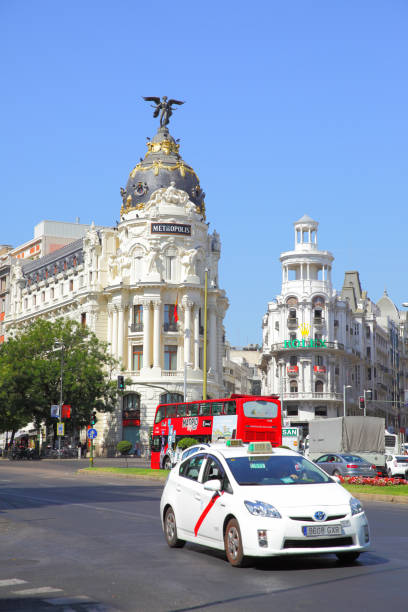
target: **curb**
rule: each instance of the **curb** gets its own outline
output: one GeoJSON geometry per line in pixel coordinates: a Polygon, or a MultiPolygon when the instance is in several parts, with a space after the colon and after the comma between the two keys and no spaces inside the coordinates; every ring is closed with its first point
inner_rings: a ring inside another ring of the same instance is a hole
{"type": "Polygon", "coordinates": [[[390,495],[373,494],[365,493],[355,493],[357,498],[362,501],[374,501],[394,503],[404,504],[408,504],[408,496],[399,496],[390,494],[390,495]]]}

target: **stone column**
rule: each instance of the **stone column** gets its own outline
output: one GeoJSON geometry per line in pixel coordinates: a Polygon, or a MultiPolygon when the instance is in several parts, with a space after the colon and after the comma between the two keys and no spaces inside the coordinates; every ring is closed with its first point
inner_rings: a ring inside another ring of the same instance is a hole
{"type": "Polygon", "coordinates": [[[199,305],[196,303],[194,313],[194,341],[193,339],[194,345],[194,369],[197,370],[199,369],[199,347],[200,343],[199,324],[199,305]]]}
{"type": "Polygon", "coordinates": [[[108,322],[107,320],[108,325],[107,334],[108,350],[111,354],[112,352],[112,307],[113,306],[109,305],[107,311],[108,315],[107,313],[108,322]]]}
{"type": "Polygon", "coordinates": [[[145,299],[142,300],[143,308],[143,326],[144,330],[143,345],[143,362],[144,368],[150,368],[151,364],[150,338],[150,300],[145,299]]]}
{"type": "Polygon", "coordinates": [[[153,367],[160,368],[161,364],[160,355],[160,347],[161,331],[160,327],[161,319],[161,302],[157,300],[153,302],[154,315],[153,322],[153,367]]]}
{"type": "Polygon", "coordinates": [[[190,364],[191,364],[191,310],[194,304],[192,301],[186,300],[184,302],[183,300],[184,312],[184,362],[190,364]]]}
{"type": "Polygon", "coordinates": [[[118,344],[118,311],[116,306],[113,307],[112,326],[112,353],[115,357],[117,356],[118,344]]]}
{"type": "Polygon", "coordinates": [[[124,308],[121,304],[118,308],[118,341],[117,346],[118,356],[119,360],[123,363],[123,359],[124,337],[124,308]]]}

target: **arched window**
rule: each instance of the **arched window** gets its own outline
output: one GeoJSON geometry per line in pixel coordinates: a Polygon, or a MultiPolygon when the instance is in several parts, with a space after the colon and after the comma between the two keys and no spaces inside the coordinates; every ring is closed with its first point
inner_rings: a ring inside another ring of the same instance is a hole
{"type": "Polygon", "coordinates": [[[123,398],[123,419],[140,419],[140,395],[137,393],[126,394],[123,398]]]}
{"type": "Polygon", "coordinates": [[[165,404],[183,402],[185,397],[181,394],[177,393],[171,393],[167,392],[160,395],[160,404],[165,404]]]}
{"type": "Polygon", "coordinates": [[[297,381],[291,381],[290,384],[290,393],[298,393],[298,385],[297,381]]]}
{"type": "Polygon", "coordinates": [[[315,383],[315,392],[318,393],[323,393],[323,382],[319,380],[318,379],[315,383]]]}

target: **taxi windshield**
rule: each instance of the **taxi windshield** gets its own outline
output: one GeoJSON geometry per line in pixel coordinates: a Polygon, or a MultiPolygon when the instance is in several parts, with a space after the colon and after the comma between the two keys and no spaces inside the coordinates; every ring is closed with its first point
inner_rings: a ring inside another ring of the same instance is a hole
{"type": "Polygon", "coordinates": [[[260,485],[288,485],[311,484],[332,483],[333,480],[312,463],[300,456],[272,456],[252,455],[243,457],[231,457],[226,459],[228,465],[234,477],[238,484],[243,486],[260,485]]]}

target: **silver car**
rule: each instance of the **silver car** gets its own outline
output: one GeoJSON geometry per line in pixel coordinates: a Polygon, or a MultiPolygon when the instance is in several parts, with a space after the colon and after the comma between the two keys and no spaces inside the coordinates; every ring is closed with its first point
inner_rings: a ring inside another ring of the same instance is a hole
{"type": "Polygon", "coordinates": [[[331,475],[338,476],[354,476],[377,477],[377,470],[375,466],[358,455],[346,454],[330,453],[322,456],[315,460],[315,463],[326,472],[331,475]]]}

